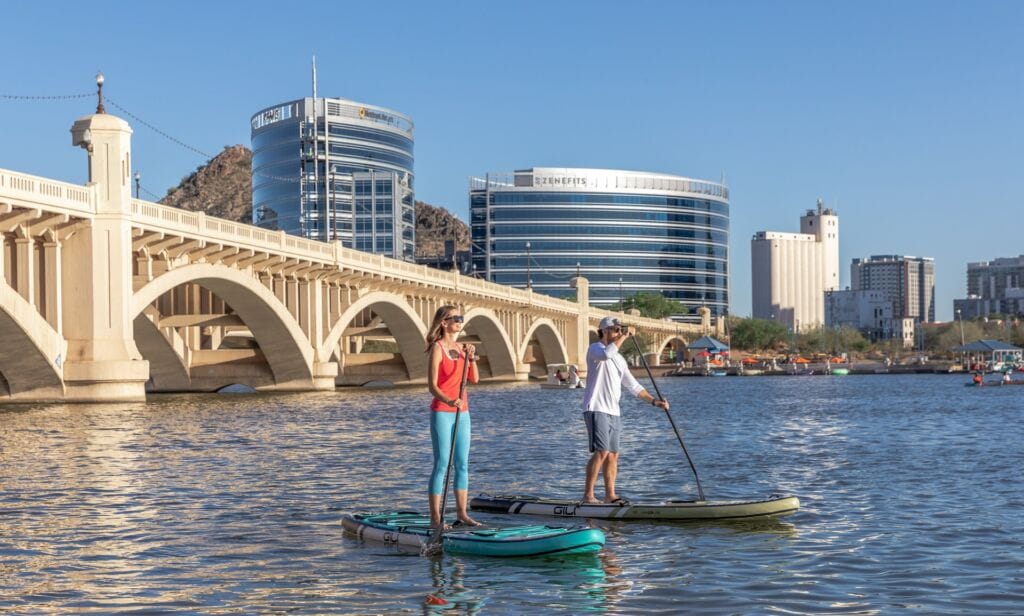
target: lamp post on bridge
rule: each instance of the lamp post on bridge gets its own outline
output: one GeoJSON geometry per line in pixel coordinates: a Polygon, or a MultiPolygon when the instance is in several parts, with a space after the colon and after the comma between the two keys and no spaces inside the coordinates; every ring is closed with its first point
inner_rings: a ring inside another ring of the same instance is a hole
{"type": "Polygon", "coordinates": [[[104,82],[104,77],[101,73],[97,73],[96,78],[96,83],[98,87],[98,103],[96,111],[96,114],[105,114],[105,108],[103,102],[102,93],[102,89],[104,82]]]}
{"type": "Polygon", "coordinates": [[[135,198],[138,199],[140,198],[140,175],[139,171],[135,171],[134,175],[135,189],[135,198]]]}
{"type": "Polygon", "coordinates": [[[527,254],[527,281],[526,287],[528,290],[532,290],[531,263],[531,244],[528,240],[525,245],[527,254]]]}
{"type": "MultiPolygon", "coordinates": [[[[965,339],[963,326],[962,315],[962,311],[958,308],[956,311],[959,323],[961,338],[961,347],[965,346],[965,339]]],[[[965,357],[964,352],[965,351],[961,350],[961,366],[963,366],[965,362],[965,357]]]]}

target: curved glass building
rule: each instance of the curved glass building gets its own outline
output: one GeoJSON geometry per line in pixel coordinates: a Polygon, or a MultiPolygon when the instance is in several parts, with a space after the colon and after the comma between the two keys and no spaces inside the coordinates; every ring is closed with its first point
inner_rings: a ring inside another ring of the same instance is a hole
{"type": "Polygon", "coordinates": [[[265,108],[253,116],[251,122],[253,205],[253,220],[256,225],[324,241],[340,240],[345,246],[413,261],[415,251],[415,225],[413,179],[413,123],[408,117],[388,109],[342,99],[322,98],[305,98],[265,108]]]}
{"type": "Polygon", "coordinates": [[[590,299],[594,305],[609,306],[641,291],[657,292],[684,305],[688,312],[672,317],[682,321],[700,321],[695,309],[706,304],[715,316],[727,314],[729,298],[729,212],[728,189],[722,184],[663,174],[613,170],[546,168],[534,168],[507,173],[491,174],[470,180],[470,201],[474,272],[491,281],[561,297],[575,294],[569,283],[578,272],[590,281],[590,299]]]}

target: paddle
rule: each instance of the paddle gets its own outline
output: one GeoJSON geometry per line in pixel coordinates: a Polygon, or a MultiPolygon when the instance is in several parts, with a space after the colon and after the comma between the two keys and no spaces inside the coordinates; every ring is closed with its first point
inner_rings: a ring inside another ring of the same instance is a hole
{"type": "MultiPolygon", "coordinates": [[[[441,517],[440,524],[434,531],[429,540],[422,550],[424,554],[440,552],[444,528],[444,516],[447,500],[449,481],[454,461],[454,451],[459,420],[462,404],[456,406],[456,412],[450,445],[448,462],[445,475],[440,512],[441,517]]],[[[461,402],[464,394],[468,376],[469,361],[467,356],[464,361],[458,398],[461,402]]],[[[464,345],[462,353],[466,353],[464,345]]]]}
{"type": "MultiPolygon", "coordinates": [[[[699,500],[704,501],[705,499],[697,471],[687,450],[670,412],[666,408],[665,412],[676,435],[695,478],[698,491],[699,500]]],[[[656,381],[647,363],[643,353],[636,340],[635,336],[631,336],[635,348],[658,396],[658,399],[664,401],[665,399],[661,393],[656,381]]]]}

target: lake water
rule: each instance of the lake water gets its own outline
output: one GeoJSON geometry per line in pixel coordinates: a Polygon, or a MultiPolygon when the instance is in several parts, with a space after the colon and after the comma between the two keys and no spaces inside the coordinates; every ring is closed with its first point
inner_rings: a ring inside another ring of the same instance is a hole
{"type": "MultiPolygon", "coordinates": [[[[0,407],[0,613],[506,613],[543,612],[878,613],[1019,613],[1024,611],[1024,492],[1022,488],[1024,387],[964,388],[965,376],[860,376],[660,379],[709,499],[754,498],[785,492],[801,497],[802,510],[779,520],[726,524],[596,523],[607,532],[607,546],[598,555],[520,560],[443,556],[431,559],[355,539],[341,532],[341,513],[393,509],[423,509],[430,461],[427,394],[420,389],[342,390],[333,393],[265,396],[166,396],[138,404],[0,407]],[[428,594],[447,602],[429,606],[428,594]]],[[[480,386],[470,391],[474,433],[470,492],[513,492],[578,498],[587,457],[579,391],[540,390],[535,384],[480,386]]],[[[624,403],[625,432],[619,478],[620,493],[634,500],[694,497],[692,474],[663,413],[631,400],[624,403]]],[[[483,520],[528,523],[547,519],[477,515],[483,520]]]]}

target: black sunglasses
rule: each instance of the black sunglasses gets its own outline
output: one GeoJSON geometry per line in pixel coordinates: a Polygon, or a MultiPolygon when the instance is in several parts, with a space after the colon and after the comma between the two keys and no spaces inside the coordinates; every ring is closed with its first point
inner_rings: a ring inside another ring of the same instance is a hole
{"type": "Polygon", "coordinates": [[[457,323],[461,323],[464,322],[464,316],[462,315],[453,315],[442,319],[445,321],[453,321],[457,323]]]}

